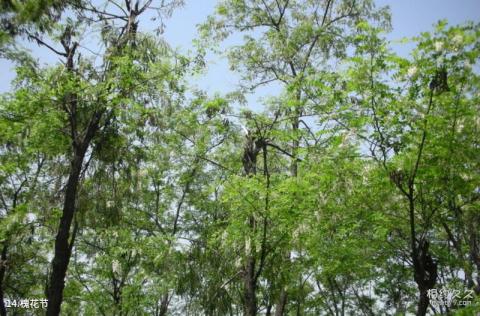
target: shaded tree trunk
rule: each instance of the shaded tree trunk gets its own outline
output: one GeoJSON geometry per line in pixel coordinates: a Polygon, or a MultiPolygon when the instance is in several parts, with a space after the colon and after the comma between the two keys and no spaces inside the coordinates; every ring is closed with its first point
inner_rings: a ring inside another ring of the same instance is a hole
{"type": "MultiPolygon", "coordinates": [[[[298,164],[297,160],[298,150],[300,143],[298,137],[295,137],[292,142],[292,159],[290,167],[290,172],[292,177],[296,178],[298,175],[298,164]]],[[[278,301],[276,305],[275,316],[280,316],[284,315],[286,306],[288,299],[288,293],[283,285],[280,294],[278,301]]],[[[292,120],[292,130],[294,135],[296,135],[300,127],[300,118],[302,114],[302,108],[296,108],[294,117],[292,120]]],[[[299,104],[301,102],[302,96],[300,91],[298,91],[296,96],[296,100],[299,104]]],[[[293,77],[297,77],[297,73],[293,64],[290,64],[291,69],[293,77]]],[[[290,252],[285,253],[285,259],[288,263],[290,260],[290,252]]]]}
{"type": "Polygon", "coordinates": [[[268,303],[267,308],[266,306],[266,311],[265,315],[267,316],[271,316],[272,304],[268,303]]]}
{"type": "MultiPolygon", "coordinates": [[[[81,140],[75,128],[72,138],[73,156],[71,163],[69,175],[67,183],[62,214],[58,228],[58,232],[55,241],[55,251],[52,263],[52,271],[47,290],[48,305],[47,310],[47,316],[59,315],[63,298],[63,292],[65,285],[65,278],[70,259],[75,237],[75,229],[70,239],[70,231],[76,208],[76,201],[81,172],[86,152],[89,147],[92,140],[99,128],[99,123],[104,113],[104,109],[93,113],[84,135],[81,140]]],[[[76,122],[75,110],[73,110],[71,121],[76,122]]],[[[76,108],[76,104],[72,104],[72,109],[76,108]]],[[[72,129],[77,125],[74,123],[72,129]]]]}
{"type": "Polygon", "coordinates": [[[477,270],[476,283],[473,288],[476,294],[479,295],[480,293],[480,246],[478,242],[478,228],[475,224],[476,220],[474,222],[470,221],[467,227],[468,234],[469,238],[468,237],[469,255],[470,259],[475,266],[477,270]]]}
{"type": "Polygon", "coordinates": [[[429,242],[423,237],[417,242],[415,230],[414,213],[414,208],[413,193],[410,200],[410,214],[411,236],[412,257],[414,272],[414,279],[417,284],[419,291],[419,297],[416,315],[418,316],[422,316],[426,315],[429,304],[428,290],[433,289],[437,280],[437,264],[433,259],[429,252],[429,242]]]}
{"type": "Polygon", "coordinates": [[[163,295],[161,302],[159,313],[158,315],[161,316],[166,316],[167,314],[169,303],[170,301],[170,297],[168,294],[168,293],[163,295]]]}
{"type": "Polygon", "coordinates": [[[71,255],[71,252],[74,240],[70,240],[70,230],[76,207],[76,201],[81,169],[83,164],[86,148],[81,148],[75,152],[74,156],[71,162],[71,168],[67,184],[62,215],[58,228],[58,232],[55,241],[55,252],[52,264],[52,272],[47,290],[48,300],[47,315],[51,316],[55,315],[59,315],[63,296],[63,292],[65,285],[65,278],[71,255]]]}
{"type": "Polygon", "coordinates": [[[0,315],[2,316],[6,316],[7,314],[6,308],[4,302],[4,284],[3,284],[6,271],[8,245],[5,243],[2,249],[0,264],[0,315]]]}
{"type": "Polygon", "coordinates": [[[253,256],[250,256],[247,260],[244,273],[244,303],[245,315],[252,316],[256,315],[257,311],[256,287],[255,272],[255,260],[253,256]]]}
{"type": "MultiPolygon", "coordinates": [[[[256,265],[254,253],[253,255],[250,248],[244,267],[243,274],[244,289],[243,294],[244,313],[248,316],[253,316],[257,314],[257,300],[256,296],[257,280],[255,265],[256,265]]],[[[242,161],[245,173],[246,176],[255,175],[257,170],[256,167],[257,157],[260,151],[263,147],[263,140],[259,140],[252,136],[247,134],[242,161]]],[[[250,229],[253,231],[256,225],[254,216],[250,215],[248,220],[250,229]]]]}
{"type": "Polygon", "coordinates": [[[287,301],[287,293],[285,289],[283,288],[282,288],[275,312],[275,316],[280,316],[284,315],[286,305],[287,301]]]}

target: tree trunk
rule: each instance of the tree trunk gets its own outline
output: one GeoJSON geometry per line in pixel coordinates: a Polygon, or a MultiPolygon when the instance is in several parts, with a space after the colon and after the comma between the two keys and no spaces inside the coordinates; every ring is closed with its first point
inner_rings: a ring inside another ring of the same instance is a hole
{"type": "Polygon", "coordinates": [[[416,283],[417,283],[419,291],[419,298],[416,315],[418,316],[422,316],[426,315],[429,304],[428,291],[435,286],[437,278],[437,263],[432,258],[429,252],[429,242],[421,238],[413,253],[414,277],[416,283]]]}
{"type": "MultiPolygon", "coordinates": [[[[298,164],[297,159],[299,144],[298,135],[292,140],[292,159],[291,163],[290,168],[291,177],[296,178],[298,175],[298,164]]],[[[288,299],[288,295],[285,287],[282,287],[280,294],[279,299],[276,305],[275,316],[279,316],[284,315],[286,305],[288,299]]],[[[295,135],[298,131],[300,126],[300,117],[302,114],[302,108],[295,108],[295,116],[292,120],[292,130],[295,135]]],[[[301,91],[297,91],[296,100],[298,103],[301,102],[301,91]]],[[[290,254],[288,251],[285,255],[285,259],[288,263],[290,260],[290,254]]],[[[295,68],[291,65],[294,76],[296,73],[293,69],[295,68]]]]}
{"type": "MultiPolygon", "coordinates": [[[[480,253],[479,255],[480,250],[480,246],[478,242],[478,238],[477,227],[475,223],[477,221],[471,221],[467,227],[468,234],[469,238],[468,237],[469,255],[470,259],[475,266],[477,270],[476,283],[473,288],[476,294],[479,295],[480,293],[480,253]]],[[[472,282],[473,284],[473,279],[472,282]]]]}
{"type": "Polygon", "coordinates": [[[271,316],[272,304],[268,303],[266,310],[265,316],[271,316]]]}
{"type": "MultiPolygon", "coordinates": [[[[248,316],[253,316],[257,314],[256,284],[255,259],[253,250],[248,250],[246,262],[244,266],[243,274],[244,288],[243,292],[244,314],[248,316]]],[[[258,140],[254,137],[248,134],[246,137],[246,141],[242,161],[246,177],[256,174],[256,167],[257,157],[263,145],[263,140],[258,140]]],[[[251,214],[249,217],[249,227],[253,232],[255,229],[255,219],[251,214]]]]}
{"type": "Polygon", "coordinates": [[[159,316],[166,316],[168,311],[168,308],[170,300],[169,294],[167,293],[168,294],[164,294],[162,298],[160,307],[159,316]]]}
{"type": "MultiPolygon", "coordinates": [[[[429,251],[429,241],[424,237],[417,238],[415,219],[415,206],[414,183],[414,177],[412,177],[408,185],[408,193],[403,190],[400,178],[394,174],[391,174],[391,179],[402,191],[408,199],[409,203],[410,244],[412,261],[414,272],[414,279],[417,284],[419,292],[419,299],[417,305],[417,316],[425,316],[429,305],[428,290],[433,289],[437,280],[437,264],[433,259],[429,251]]],[[[422,150],[425,139],[425,133],[422,140],[422,150]]],[[[417,165],[421,155],[421,150],[417,163],[417,165]]]]}
{"type": "Polygon", "coordinates": [[[8,248],[7,244],[5,243],[2,250],[0,264],[0,315],[2,316],[6,316],[7,314],[6,308],[4,302],[4,287],[3,283],[5,275],[6,269],[7,252],[8,248]]]}
{"type": "Polygon", "coordinates": [[[287,293],[285,289],[283,287],[280,294],[279,302],[278,300],[277,306],[275,312],[275,316],[283,316],[284,314],[287,301],[287,293]]]}
{"type": "Polygon", "coordinates": [[[255,275],[255,261],[252,255],[248,260],[245,268],[244,283],[244,288],[245,286],[244,294],[245,316],[255,316],[257,312],[256,288],[255,275]]]}
{"type": "Polygon", "coordinates": [[[74,240],[69,241],[71,224],[73,220],[76,207],[77,190],[86,149],[87,146],[82,146],[82,149],[76,149],[71,163],[71,167],[66,189],[62,216],[59,224],[58,231],[55,241],[55,252],[52,264],[52,273],[50,279],[49,286],[47,290],[48,296],[47,316],[55,316],[60,314],[60,310],[63,297],[63,292],[65,285],[65,278],[69,262],[71,255],[71,251],[74,240]]]}
{"type": "Polygon", "coordinates": [[[429,299],[427,293],[429,292],[426,290],[421,290],[420,293],[419,300],[418,302],[416,315],[418,316],[422,316],[426,315],[429,304],[429,299]]]}

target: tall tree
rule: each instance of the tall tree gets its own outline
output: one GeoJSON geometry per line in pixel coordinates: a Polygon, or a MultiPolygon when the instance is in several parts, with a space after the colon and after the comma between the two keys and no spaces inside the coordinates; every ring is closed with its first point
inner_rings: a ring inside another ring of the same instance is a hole
{"type": "MultiPolygon", "coordinates": [[[[461,212],[450,194],[468,194],[470,201],[476,200],[475,190],[463,191],[469,184],[459,185],[460,179],[451,172],[458,164],[463,165],[475,164],[470,153],[476,145],[476,141],[470,138],[471,132],[457,126],[465,120],[475,120],[472,110],[478,77],[472,70],[470,66],[477,57],[475,50],[478,45],[478,28],[472,25],[447,29],[445,22],[439,22],[435,35],[426,33],[416,39],[418,45],[411,60],[403,59],[389,52],[384,42],[377,37],[375,30],[365,26],[367,41],[359,49],[359,53],[367,58],[355,59],[352,80],[360,110],[371,115],[361,134],[369,139],[368,146],[372,156],[383,169],[404,200],[402,204],[406,211],[407,234],[405,238],[410,252],[408,260],[412,268],[413,279],[418,287],[417,315],[425,315],[430,304],[428,292],[440,282],[443,259],[440,254],[439,239],[446,238],[438,235],[442,225],[450,237],[448,243],[456,241],[447,223],[437,226],[437,218],[442,222],[442,210],[455,213],[461,212]],[[465,154],[455,162],[443,156],[453,154],[453,149],[464,136],[469,140],[469,144],[463,144],[465,154]],[[384,80],[384,74],[393,73],[389,83],[384,80]]],[[[468,287],[474,286],[467,271],[468,287]]]]}
{"type": "MultiPolygon", "coordinates": [[[[243,43],[226,51],[232,68],[241,74],[242,81],[241,86],[248,92],[265,85],[274,84],[283,86],[286,97],[279,101],[279,110],[290,123],[288,129],[290,133],[289,145],[283,149],[292,157],[289,174],[295,178],[298,174],[298,163],[301,135],[310,128],[301,126],[306,124],[302,117],[310,114],[308,110],[308,96],[304,94],[305,83],[311,76],[329,70],[329,64],[346,55],[347,48],[351,43],[350,35],[356,31],[355,26],[357,22],[366,19],[377,20],[388,26],[388,16],[386,11],[374,9],[373,2],[369,1],[253,1],[222,1],[217,7],[217,14],[211,17],[201,28],[204,36],[220,41],[237,32],[244,35],[243,43]]],[[[282,290],[278,299],[276,315],[284,315],[287,292],[282,290]]],[[[290,249],[285,249],[285,269],[279,275],[286,274],[289,268],[290,249]]],[[[280,280],[271,280],[274,284],[280,280]]]]}

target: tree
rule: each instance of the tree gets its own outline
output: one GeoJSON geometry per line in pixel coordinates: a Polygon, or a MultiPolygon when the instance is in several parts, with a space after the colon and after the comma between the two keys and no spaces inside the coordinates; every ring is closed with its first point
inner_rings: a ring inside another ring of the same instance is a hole
{"type": "MultiPolygon", "coordinates": [[[[355,26],[357,22],[366,19],[377,20],[381,23],[388,24],[387,12],[383,10],[375,11],[371,1],[344,1],[340,2],[328,1],[321,2],[315,1],[222,1],[217,8],[217,15],[211,17],[201,28],[205,38],[211,36],[216,41],[223,40],[231,34],[237,32],[245,35],[243,43],[231,49],[227,53],[232,69],[240,72],[242,79],[242,88],[250,91],[274,82],[284,86],[285,98],[279,99],[278,111],[291,124],[287,128],[290,138],[284,151],[291,156],[290,176],[298,177],[298,157],[300,153],[300,142],[303,135],[310,130],[309,125],[302,129],[301,124],[306,125],[302,117],[310,115],[308,107],[309,96],[305,94],[305,84],[311,77],[323,72],[328,72],[328,64],[338,58],[344,57],[351,42],[350,35],[356,32],[355,26]]],[[[277,304],[276,315],[283,315],[287,298],[286,290],[282,290],[277,304]]],[[[291,251],[285,248],[285,271],[289,270],[288,263],[291,251]]],[[[247,310],[257,310],[253,307],[246,307],[247,310]]],[[[306,140],[307,147],[311,140],[306,140]]],[[[271,280],[274,284],[279,281],[271,280]]]]}
{"type": "MultiPolygon", "coordinates": [[[[110,37],[104,38],[111,50],[106,50],[101,70],[97,71],[88,60],[78,60],[78,35],[75,30],[86,19],[84,15],[76,22],[68,19],[57,35],[63,50],[56,49],[38,35],[28,35],[33,39],[64,59],[65,65],[49,75],[53,78],[47,78],[48,82],[57,82],[57,85],[39,87],[39,93],[51,100],[49,111],[55,111],[61,131],[54,131],[59,140],[70,147],[65,153],[70,165],[61,216],[55,243],[55,252],[52,264],[52,272],[47,290],[49,302],[47,314],[56,316],[60,311],[65,277],[78,227],[75,216],[79,185],[82,175],[90,160],[95,154],[95,149],[92,145],[95,139],[100,139],[108,132],[108,128],[122,107],[132,104],[127,100],[133,95],[133,88],[143,80],[142,76],[134,77],[135,73],[140,74],[141,68],[134,64],[135,57],[134,50],[137,45],[138,16],[149,8],[150,2],[145,3],[125,1],[127,12],[125,16],[114,16],[126,22],[116,35],[113,29],[110,37]],[[73,222],[73,231],[69,231],[73,222]],[[139,80],[135,83],[132,79],[139,80]]],[[[108,12],[98,11],[91,5],[82,9],[81,14],[89,13],[100,16],[103,22],[111,21],[108,12]]],[[[177,2],[164,2],[157,12],[168,12],[177,2]]]]}
{"type": "MultiPolygon", "coordinates": [[[[425,315],[429,306],[428,292],[440,282],[448,283],[454,280],[441,279],[443,265],[446,259],[441,257],[441,241],[444,237],[442,225],[450,236],[447,240],[447,245],[455,240],[447,224],[438,225],[437,219],[451,212],[460,212],[452,195],[467,194],[470,201],[476,200],[476,194],[467,183],[460,185],[460,179],[453,170],[459,165],[471,165],[473,156],[469,155],[476,145],[472,138],[460,145],[460,141],[472,133],[456,125],[465,120],[475,120],[472,110],[475,99],[477,76],[469,66],[476,58],[475,48],[478,44],[477,27],[472,25],[447,29],[445,22],[440,22],[434,35],[426,33],[415,39],[418,43],[411,62],[389,52],[383,41],[376,37],[375,31],[366,27],[366,35],[369,39],[358,51],[364,58],[355,57],[352,72],[353,91],[364,91],[356,94],[362,111],[371,117],[359,135],[368,140],[369,150],[372,156],[379,164],[398,191],[403,200],[402,204],[408,215],[404,220],[409,224],[403,237],[409,244],[409,261],[419,293],[416,315],[425,315]],[[455,162],[449,157],[459,145],[466,150],[455,162]],[[384,79],[387,74],[390,81],[384,79]]],[[[467,271],[467,284],[474,285],[467,271]]]]}
{"type": "Polygon", "coordinates": [[[104,3],[76,1],[33,10],[40,19],[19,19],[29,1],[7,6],[1,18],[16,25],[1,53],[17,63],[16,76],[12,91],[0,97],[0,294],[2,301],[0,313],[24,314],[25,298],[49,299],[47,314],[116,315],[308,315],[447,314],[470,315],[478,309],[480,263],[478,226],[479,186],[478,168],[479,90],[479,26],[472,23],[451,27],[441,20],[433,33],[423,33],[414,39],[411,57],[398,57],[381,33],[388,24],[388,11],[374,8],[372,1],[227,0],[219,2],[215,13],[200,28],[196,56],[182,56],[159,37],[164,21],[181,1],[108,1],[104,3]],[[192,86],[190,78],[203,73],[207,48],[220,53],[220,47],[241,77],[237,91],[211,95],[192,86]],[[16,51],[15,36],[23,36],[60,57],[56,65],[41,66],[26,51],[16,51]],[[473,304],[464,308],[454,296],[450,305],[438,304],[443,297],[433,295],[446,289],[473,304]],[[248,103],[250,95],[268,87],[272,95],[259,100],[260,107],[248,103]],[[146,31],[143,22],[148,16],[160,20],[156,34],[146,31]],[[221,47],[227,37],[245,36],[233,47],[221,47]]]}

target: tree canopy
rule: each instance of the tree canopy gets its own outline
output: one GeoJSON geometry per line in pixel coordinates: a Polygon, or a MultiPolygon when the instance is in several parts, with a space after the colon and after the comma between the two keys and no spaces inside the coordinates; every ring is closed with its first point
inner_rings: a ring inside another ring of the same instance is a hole
{"type": "Polygon", "coordinates": [[[0,57],[15,63],[16,77],[10,90],[0,96],[0,315],[397,315],[473,315],[480,312],[480,24],[450,25],[443,19],[432,30],[402,42],[413,47],[408,57],[397,54],[385,36],[391,27],[389,8],[378,7],[373,0],[219,0],[213,13],[199,27],[194,52],[185,55],[170,47],[160,34],[174,10],[182,10],[182,0],[32,1],[3,1],[0,8],[0,57]],[[239,78],[236,91],[211,94],[193,85],[193,78],[205,75],[207,54],[226,57],[239,78]],[[19,44],[23,41],[44,48],[60,60],[45,66],[19,44]],[[249,104],[249,96],[264,88],[277,91],[257,104],[249,104]],[[153,16],[158,31],[147,31],[143,24],[153,16]],[[236,44],[226,45],[230,36],[238,39],[236,44]]]}

